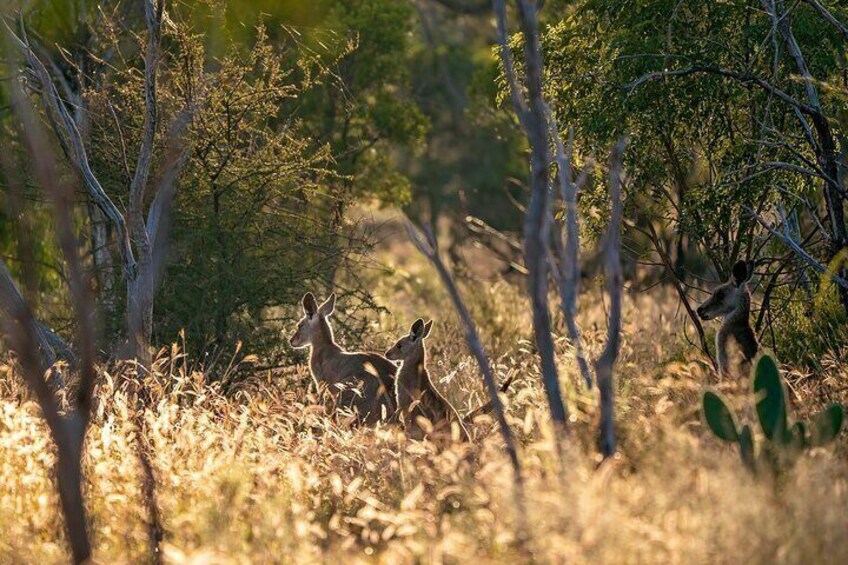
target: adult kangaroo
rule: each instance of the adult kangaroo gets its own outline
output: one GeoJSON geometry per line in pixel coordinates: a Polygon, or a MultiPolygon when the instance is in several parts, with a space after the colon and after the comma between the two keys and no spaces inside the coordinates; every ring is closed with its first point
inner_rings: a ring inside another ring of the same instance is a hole
{"type": "Polygon", "coordinates": [[[311,347],[309,365],[311,374],[319,389],[325,388],[335,404],[335,409],[348,409],[354,412],[358,422],[368,424],[392,417],[396,411],[394,378],[398,367],[380,354],[361,352],[348,352],[336,343],[328,318],[333,313],[336,298],[334,293],[319,307],[312,293],[307,292],[302,299],[304,314],[290,340],[292,347],[297,348],[311,347]]]}
{"type": "Polygon", "coordinates": [[[716,288],[710,297],[696,311],[703,321],[721,317],[722,323],[716,336],[716,350],[719,372],[726,375],[730,367],[728,352],[728,344],[731,337],[737,342],[746,364],[751,362],[758,352],[758,342],[749,322],[751,297],[747,284],[753,274],[753,262],[739,261],[733,266],[730,280],[716,288]]]}

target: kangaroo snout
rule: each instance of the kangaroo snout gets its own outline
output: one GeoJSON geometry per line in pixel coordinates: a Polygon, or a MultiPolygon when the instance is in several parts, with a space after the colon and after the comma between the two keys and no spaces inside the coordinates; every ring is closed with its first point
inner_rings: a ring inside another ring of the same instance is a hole
{"type": "Polygon", "coordinates": [[[697,309],[697,314],[702,320],[706,321],[711,319],[711,317],[706,311],[703,305],[697,309]]]}

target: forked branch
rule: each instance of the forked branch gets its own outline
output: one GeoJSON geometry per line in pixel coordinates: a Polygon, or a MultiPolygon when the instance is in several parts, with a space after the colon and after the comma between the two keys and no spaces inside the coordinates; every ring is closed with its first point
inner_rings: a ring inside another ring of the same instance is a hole
{"type": "Polygon", "coordinates": [[[129,231],[124,217],[109,197],[91,168],[82,136],[73,118],[69,113],[46,67],[37,56],[29,43],[23,25],[20,38],[4,23],[10,41],[18,47],[37,84],[37,89],[49,121],[91,198],[109,219],[118,234],[117,238],[121,254],[125,276],[129,280],[133,280],[137,275],[137,264],[131,245],[129,231]]]}
{"type": "Polygon", "coordinates": [[[406,225],[410,240],[419,252],[429,260],[436,270],[453,303],[463,325],[468,346],[478,363],[491,401],[492,409],[496,416],[505,445],[517,479],[520,481],[521,471],[514,437],[505,416],[503,405],[498,394],[498,386],[488,357],[482,345],[474,321],[461,296],[453,277],[441,259],[435,237],[431,228],[425,225],[423,233],[408,221],[406,225]]]}

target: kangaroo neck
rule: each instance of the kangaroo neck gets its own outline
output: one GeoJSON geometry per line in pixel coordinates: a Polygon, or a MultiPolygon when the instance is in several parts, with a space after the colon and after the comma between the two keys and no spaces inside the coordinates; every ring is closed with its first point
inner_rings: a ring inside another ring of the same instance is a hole
{"type": "Polygon", "coordinates": [[[724,317],[720,328],[716,336],[716,347],[720,368],[727,368],[727,348],[728,340],[732,336],[743,349],[748,358],[752,349],[756,351],[756,344],[749,343],[753,338],[753,332],[749,326],[750,310],[750,295],[745,288],[739,303],[735,309],[724,317]]]}
{"type": "Polygon", "coordinates": [[[396,386],[399,396],[407,396],[411,397],[417,395],[429,384],[429,380],[426,365],[426,353],[422,345],[405,358],[399,375],[396,381],[396,386]]]}
{"type": "Polygon", "coordinates": [[[750,295],[745,288],[739,302],[734,310],[724,317],[719,332],[725,340],[730,335],[735,335],[749,327],[750,307],[750,295]]]}
{"type": "Polygon", "coordinates": [[[342,353],[342,349],[334,340],[332,329],[327,319],[322,317],[315,332],[312,337],[311,344],[311,359],[320,361],[332,356],[342,353]]]}

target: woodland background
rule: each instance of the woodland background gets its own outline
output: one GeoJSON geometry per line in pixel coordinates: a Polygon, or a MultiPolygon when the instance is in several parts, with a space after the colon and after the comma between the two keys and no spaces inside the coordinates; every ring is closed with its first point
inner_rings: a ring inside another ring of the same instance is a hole
{"type": "Polygon", "coordinates": [[[753,326],[761,345],[779,358],[798,418],[847,399],[845,342],[848,337],[848,182],[848,6],[836,1],[494,0],[146,1],[39,0],[3,3],[0,87],[0,308],[8,327],[0,379],[0,562],[62,561],[67,537],[76,560],[84,555],[58,519],[69,503],[49,469],[66,463],[84,492],[95,557],[107,561],[316,561],[346,554],[364,560],[531,559],[574,562],[845,561],[848,469],[844,433],[832,450],[814,450],[776,478],[754,477],[702,427],[698,397],[706,385],[719,388],[738,409],[750,405],[748,380],[715,375],[714,325],[700,321],[693,310],[739,259],[755,261],[753,326]],[[479,426],[472,445],[444,449],[396,437],[390,428],[346,430],[315,410],[304,355],[287,345],[303,292],[339,295],[335,329],[345,346],[383,351],[417,317],[437,318],[432,371],[462,413],[486,401],[483,384],[448,295],[407,238],[405,219],[431,232],[470,310],[498,380],[516,376],[503,423],[479,426]],[[581,382],[570,321],[575,315],[591,360],[616,344],[608,381],[597,370],[602,402],[615,396],[616,445],[595,434],[614,414],[581,382]],[[579,235],[581,262],[546,255],[559,233],[579,235]],[[515,433],[522,469],[511,463],[495,431],[507,423],[515,433]],[[23,384],[58,360],[49,394],[23,384]],[[573,303],[558,285],[557,274],[583,287],[573,303]],[[85,422],[76,438],[68,413],[85,422]],[[611,233],[621,235],[611,264],[611,233]]]}

